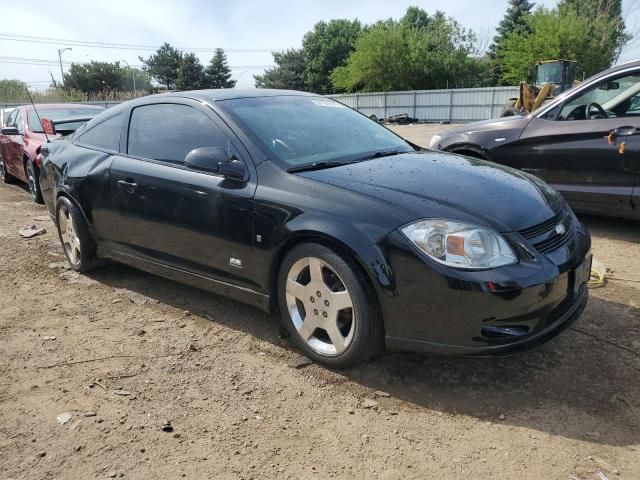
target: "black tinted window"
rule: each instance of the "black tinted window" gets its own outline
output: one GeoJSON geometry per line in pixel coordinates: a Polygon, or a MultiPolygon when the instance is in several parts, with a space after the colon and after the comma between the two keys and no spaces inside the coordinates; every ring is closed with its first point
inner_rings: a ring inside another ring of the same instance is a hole
{"type": "Polygon", "coordinates": [[[123,114],[119,114],[106,120],[80,136],[79,139],[80,143],[91,146],[111,151],[118,151],[123,118],[123,114]]]}
{"type": "Polygon", "coordinates": [[[205,115],[196,109],[186,105],[170,104],[157,104],[134,108],[129,128],[128,147],[128,154],[137,156],[176,163],[182,163],[189,152],[194,149],[202,147],[216,147],[229,148],[227,139],[220,129],[205,115]]]}

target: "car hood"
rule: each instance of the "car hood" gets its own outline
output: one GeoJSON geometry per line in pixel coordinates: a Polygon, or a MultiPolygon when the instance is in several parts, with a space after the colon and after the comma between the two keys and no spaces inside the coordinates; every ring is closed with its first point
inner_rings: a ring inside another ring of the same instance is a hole
{"type": "Polygon", "coordinates": [[[398,213],[399,225],[422,218],[445,218],[486,224],[503,232],[520,230],[540,223],[550,218],[562,208],[563,201],[560,195],[541,181],[523,172],[481,160],[445,153],[427,151],[401,154],[322,170],[304,172],[296,174],[309,179],[363,194],[378,200],[388,206],[393,205],[398,213]]]}
{"type": "Polygon", "coordinates": [[[518,130],[516,129],[522,130],[528,124],[531,119],[530,115],[525,116],[519,116],[505,117],[481,121],[464,124],[463,126],[449,129],[444,132],[441,136],[460,134],[464,133],[485,132],[500,130],[518,130]]]}

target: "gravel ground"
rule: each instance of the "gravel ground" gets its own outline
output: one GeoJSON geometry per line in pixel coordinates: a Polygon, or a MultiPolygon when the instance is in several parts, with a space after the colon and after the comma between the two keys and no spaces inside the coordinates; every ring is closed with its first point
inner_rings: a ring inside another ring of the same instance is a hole
{"type": "MultiPolygon", "coordinates": [[[[594,236],[593,253],[614,272],[606,287],[594,290],[585,314],[569,331],[535,351],[514,358],[494,360],[453,359],[405,354],[386,354],[348,371],[335,372],[308,363],[279,336],[278,322],[255,309],[119,265],[109,265],[85,276],[68,271],[53,227],[43,207],[32,204],[23,187],[0,184],[0,412],[0,478],[244,478],[488,479],[596,479],[599,471],[610,478],[640,479],[640,224],[584,217],[594,236]],[[16,231],[33,223],[46,227],[47,232],[26,241],[16,231]]],[[[409,126],[412,138],[427,136],[431,126],[409,126]]]]}

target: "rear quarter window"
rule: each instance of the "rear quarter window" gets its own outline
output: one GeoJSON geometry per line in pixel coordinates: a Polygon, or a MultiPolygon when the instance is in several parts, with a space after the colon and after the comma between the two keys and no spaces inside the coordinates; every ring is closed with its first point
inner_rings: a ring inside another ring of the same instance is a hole
{"type": "Polygon", "coordinates": [[[89,130],[81,133],[78,138],[77,143],[81,145],[95,148],[112,152],[116,152],[119,150],[120,138],[124,116],[121,112],[115,116],[111,117],[95,126],[89,130]]]}

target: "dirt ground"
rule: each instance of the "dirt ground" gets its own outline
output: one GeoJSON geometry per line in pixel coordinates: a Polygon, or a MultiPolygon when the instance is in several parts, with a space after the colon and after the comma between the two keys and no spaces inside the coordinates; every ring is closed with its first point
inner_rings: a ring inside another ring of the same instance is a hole
{"type": "MultiPolygon", "coordinates": [[[[596,258],[613,270],[605,288],[594,289],[585,314],[570,330],[533,352],[505,360],[456,359],[389,353],[348,371],[335,372],[308,363],[279,336],[278,322],[255,309],[122,266],[110,265],[85,276],[67,270],[54,228],[43,207],[34,205],[24,189],[16,185],[0,186],[0,479],[178,478],[279,479],[315,478],[412,479],[587,479],[640,478],[640,223],[584,217],[594,237],[593,248],[596,258]],[[21,227],[35,223],[48,231],[27,241],[16,234],[21,227]]],[[[412,126],[412,135],[428,135],[412,126]]]]}

